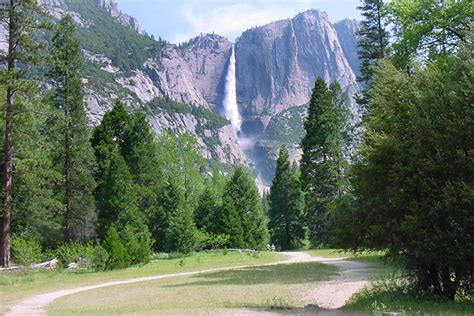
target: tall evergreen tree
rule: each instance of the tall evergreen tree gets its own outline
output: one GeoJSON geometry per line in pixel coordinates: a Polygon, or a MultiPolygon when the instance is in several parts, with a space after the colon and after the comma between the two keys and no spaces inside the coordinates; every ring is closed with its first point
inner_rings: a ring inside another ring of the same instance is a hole
{"type": "Polygon", "coordinates": [[[474,138],[473,75],[474,67],[473,44],[457,58],[450,58],[448,67],[433,63],[425,68],[418,68],[410,77],[387,62],[382,63],[376,68],[373,100],[374,104],[367,122],[359,160],[351,167],[351,181],[354,199],[341,204],[335,215],[334,236],[339,246],[355,249],[385,250],[390,258],[398,261],[405,266],[414,280],[416,295],[435,295],[454,300],[458,290],[463,287],[468,294],[472,289],[472,282],[474,255],[473,235],[474,229],[474,191],[473,187],[474,171],[473,156],[474,138]]]}
{"type": "Polygon", "coordinates": [[[62,188],[65,203],[64,222],[64,241],[69,242],[77,237],[78,230],[76,226],[92,211],[94,206],[93,191],[95,184],[93,175],[95,163],[95,158],[90,141],[90,134],[87,121],[79,72],[81,67],[79,42],[74,37],[75,25],[70,15],[65,15],[56,26],[52,41],[51,57],[52,65],[50,73],[53,84],[53,103],[61,112],[60,120],[55,120],[59,125],[59,135],[63,137],[58,147],[57,159],[58,165],[62,165],[62,170],[64,177],[64,184],[62,188]]]}
{"type": "Polygon", "coordinates": [[[263,214],[260,197],[252,175],[239,166],[235,171],[227,185],[224,194],[224,207],[227,211],[230,220],[236,221],[233,217],[236,215],[241,224],[243,235],[243,242],[245,247],[260,249],[264,247],[268,240],[267,220],[263,214]],[[234,215],[234,208],[236,213],[234,215]]]}
{"type": "Polygon", "coordinates": [[[193,251],[196,245],[196,228],[193,217],[193,213],[191,208],[184,205],[180,205],[171,215],[169,225],[166,236],[166,243],[168,251],[177,252],[187,254],[193,251]]]}
{"type": "Polygon", "coordinates": [[[215,169],[210,178],[206,180],[205,186],[206,186],[200,197],[199,202],[194,212],[194,215],[197,228],[212,233],[217,233],[219,230],[219,225],[215,223],[215,216],[219,211],[218,209],[222,207],[224,190],[226,183],[226,178],[219,170],[215,169]]]}
{"type": "Polygon", "coordinates": [[[301,143],[303,151],[300,168],[302,188],[306,193],[306,216],[309,230],[310,240],[313,246],[329,243],[329,235],[327,224],[330,219],[328,206],[334,199],[342,194],[344,182],[343,174],[346,162],[344,154],[348,147],[349,133],[349,111],[339,84],[335,82],[328,87],[323,79],[317,79],[313,91],[306,120],[304,125],[306,133],[301,143]]]}
{"type": "Polygon", "coordinates": [[[127,164],[137,186],[140,197],[140,208],[146,212],[151,208],[157,208],[157,196],[163,181],[161,171],[159,167],[158,155],[156,137],[147,120],[145,113],[141,111],[130,113],[129,125],[123,136],[124,138],[121,144],[121,152],[127,164]]]}
{"type": "Polygon", "coordinates": [[[160,251],[175,251],[170,247],[174,246],[171,244],[169,248],[167,235],[170,229],[170,224],[172,216],[177,213],[184,207],[184,201],[182,189],[176,183],[173,178],[169,177],[166,182],[161,188],[159,196],[159,206],[150,210],[148,214],[148,221],[150,230],[155,241],[154,249],[160,251]]]}
{"type": "Polygon", "coordinates": [[[359,26],[357,43],[358,49],[358,53],[360,60],[360,76],[357,80],[365,85],[361,95],[357,96],[356,100],[365,113],[368,103],[369,94],[372,88],[372,68],[377,61],[386,57],[388,44],[388,34],[385,28],[384,14],[383,9],[383,0],[363,0],[361,5],[357,7],[363,18],[359,26]]]}
{"type": "Polygon", "coordinates": [[[301,246],[305,237],[304,220],[304,200],[296,170],[291,167],[287,150],[285,146],[281,146],[279,155],[276,166],[276,171],[270,191],[269,200],[270,204],[269,213],[269,229],[272,243],[280,245],[282,249],[287,250],[296,249],[301,246]]]}
{"type": "Polygon", "coordinates": [[[32,90],[34,83],[28,80],[26,73],[18,68],[18,64],[29,65],[38,64],[41,60],[39,53],[41,45],[34,36],[34,32],[45,27],[43,16],[46,16],[39,6],[36,0],[10,0],[0,2],[0,22],[7,32],[8,48],[4,55],[0,55],[0,62],[4,62],[6,65],[2,72],[2,80],[6,86],[6,112],[5,119],[3,161],[3,215],[2,230],[0,242],[0,266],[5,267],[9,266],[10,262],[10,235],[12,211],[12,203],[13,166],[14,144],[13,134],[14,130],[14,118],[16,105],[21,94],[32,90]]]}
{"type": "Polygon", "coordinates": [[[125,136],[130,123],[130,117],[121,102],[117,101],[111,111],[107,112],[104,116],[102,122],[94,130],[92,140],[92,144],[94,149],[98,167],[96,175],[97,181],[97,187],[94,192],[96,203],[98,210],[98,234],[100,238],[104,238],[107,230],[110,225],[120,220],[125,224],[137,219],[140,227],[142,223],[143,215],[139,209],[139,198],[135,182],[128,166],[121,152],[121,146],[123,146],[125,136]]]}

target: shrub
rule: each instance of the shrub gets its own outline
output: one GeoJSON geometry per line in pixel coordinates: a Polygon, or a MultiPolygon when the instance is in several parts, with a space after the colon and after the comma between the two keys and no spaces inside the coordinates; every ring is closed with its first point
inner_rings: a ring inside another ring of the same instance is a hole
{"type": "Polygon", "coordinates": [[[18,264],[23,266],[24,271],[27,273],[29,272],[32,264],[39,262],[42,258],[42,250],[40,245],[38,241],[33,239],[24,239],[19,237],[13,236],[11,241],[12,249],[12,258],[14,262],[18,264]]]}
{"type": "Polygon", "coordinates": [[[94,250],[94,248],[91,243],[84,244],[76,243],[62,244],[55,252],[57,258],[65,268],[70,263],[77,263],[79,268],[91,268],[91,262],[94,250]]]}
{"type": "Polygon", "coordinates": [[[111,225],[107,231],[105,240],[102,246],[107,252],[109,256],[106,266],[107,269],[116,269],[128,267],[130,265],[131,259],[129,254],[123,243],[115,226],[111,225]]]}
{"type": "Polygon", "coordinates": [[[201,230],[197,230],[196,235],[197,244],[196,249],[199,251],[213,249],[220,249],[222,248],[229,242],[230,236],[226,234],[215,234],[211,233],[201,230]]]}
{"type": "Polygon", "coordinates": [[[151,239],[151,235],[146,228],[140,232],[135,232],[131,226],[127,225],[123,232],[123,242],[127,249],[130,256],[131,263],[134,264],[147,263],[150,261],[152,240],[151,239]]]}
{"type": "Polygon", "coordinates": [[[101,246],[99,245],[94,248],[92,255],[91,261],[92,267],[95,271],[103,271],[106,269],[108,260],[109,259],[109,255],[105,249],[101,246]]]}

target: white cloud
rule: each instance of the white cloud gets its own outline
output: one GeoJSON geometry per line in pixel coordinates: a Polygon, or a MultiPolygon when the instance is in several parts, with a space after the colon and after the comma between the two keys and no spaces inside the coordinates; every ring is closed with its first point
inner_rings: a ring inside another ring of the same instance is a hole
{"type": "Polygon", "coordinates": [[[201,33],[216,33],[227,37],[232,41],[244,31],[249,28],[269,23],[273,21],[290,18],[301,12],[311,9],[317,9],[326,11],[333,22],[346,17],[355,18],[360,18],[355,7],[359,4],[359,0],[119,0],[120,8],[138,18],[142,23],[145,29],[156,37],[160,36],[174,43],[182,42],[190,39],[201,33]]]}
{"type": "MultiPolygon", "coordinates": [[[[227,36],[231,41],[243,31],[254,26],[263,25],[273,21],[289,18],[303,11],[313,8],[318,8],[318,3],[329,1],[305,0],[283,1],[276,0],[238,1],[240,2],[224,0],[223,1],[201,0],[202,1],[193,0],[191,1],[186,1],[180,5],[179,12],[183,23],[187,24],[186,31],[178,30],[172,33],[169,39],[173,42],[181,42],[193,37],[200,33],[211,33],[213,32],[227,36]]],[[[340,2],[348,2],[353,3],[353,0],[337,0],[340,2]]]]}

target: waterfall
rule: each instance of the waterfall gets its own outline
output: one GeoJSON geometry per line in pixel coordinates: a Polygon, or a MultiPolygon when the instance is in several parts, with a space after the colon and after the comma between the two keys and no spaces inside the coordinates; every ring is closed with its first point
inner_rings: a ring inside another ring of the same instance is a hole
{"type": "Polygon", "coordinates": [[[225,81],[225,94],[223,104],[225,116],[231,123],[237,136],[240,133],[242,122],[239,112],[237,103],[236,84],[236,71],[235,67],[236,63],[235,54],[235,49],[232,45],[231,55],[225,81]]]}

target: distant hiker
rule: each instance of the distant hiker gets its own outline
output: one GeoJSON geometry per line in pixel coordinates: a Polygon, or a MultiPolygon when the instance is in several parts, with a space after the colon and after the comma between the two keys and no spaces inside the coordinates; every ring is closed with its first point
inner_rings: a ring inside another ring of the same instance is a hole
{"type": "Polygon", "coordinates": [[[271,246],[271,251],[275,251],[275,246],[273,243],[271,246]]]}

